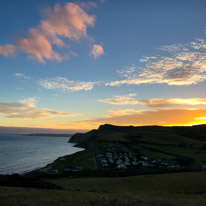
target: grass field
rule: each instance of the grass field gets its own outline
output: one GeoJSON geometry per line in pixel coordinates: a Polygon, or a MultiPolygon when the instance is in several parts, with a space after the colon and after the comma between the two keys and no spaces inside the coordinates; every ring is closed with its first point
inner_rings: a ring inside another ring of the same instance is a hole
{"type": "Polygon", "coordinates": [[[105,206],[109,205],[118,206],[124,205],[133,206],[135,205],[140,206],[202,206],[206,205],[206,175],[205,171],[200,173],[182,173],[154,175],[146,175],[130,177],[118,178],[69,178],[49,179],[48,181],[63,186],[66,190],[48,190],[16,188],[0,187],[0,205],[3,206],[11,205],[20,206],[52,206],[81,205],[85,206],[90,205],[105,206]]]}
{"type": "Polygon", "coordinates": [[[143,146],[147,148],[154,149],[157,151],[164,152],[166,153],[180,156],[193,159],[194,161],[191,167],[195,169],[201,168],[202,163],[206,160],[206,154],[205,152],[201,152],[201,150],[195,148],[185,147],[174,146],[168,145],[160,145],[144,144],[140,144],[139,147],[143,146]]]}

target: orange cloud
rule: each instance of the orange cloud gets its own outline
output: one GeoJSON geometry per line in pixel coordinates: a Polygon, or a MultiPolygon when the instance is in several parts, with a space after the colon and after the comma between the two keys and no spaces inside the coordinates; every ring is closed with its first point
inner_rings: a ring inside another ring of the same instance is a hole
{"type": "MultiPolygon", "coordinates": [[[[108,114],[104,117],[87,119],[80,121],[60,121],[55,120],[51,122],[40,120],[34,122],[34,118],[30,122],[26,122],[22,119],[23,120],[14,123],[14,119],[10,119],[10,125],[7,122],[7,126],[21,126],[34,127],[46,128],[67,129],[81,129],[88,130],[98,128],[102,124],[109,123],[107,124],[123,125],[121,126],[128,125],[140,126],[143,125],[155,125],[174,126],[200,124],[206,124],[206,109],[164,109],[149,111],[137,111],[130,109],[125,110],[110,110],[108,114]],[[11,125],[12,120],[14,124],[11,125]]],[[[6,126],[5,121],[1,124],[6,126]]]]}
{"type": "Polygon", "coordinates": [[[96,58],[104,54],[104,50],[102,46],[100,45],[94,44],[90,53],[94,58],[96,58]]]}
{"type": "Polygon", "coordinates": [[[184,125],[201,124],[206,123],[206,117],[206,109],[159,109],[161,110],[145,111],[136,111],[136,113],[128,114],[122,114],[121,110],[118,116],[115,112],[113,116],[111,112],[109,113],[111,114],[101,118],[88,119],[84,121],[72,122],[68,123],[67,127],[65,128],[72,128],[91,129],[96,128],[101,124],[106,124],[104,123],[119,125],[132,125],[136,126],[145,125],[184,125]]]}
{"type": "Polygon", "coordinates": [[[149,107],[163,107],[179,105],[206,105],[206,99],[204,98],[161,98],[157,99],[145,99],[139,100],[139,104],[141,104],[145,105],[149,107]]]}
{"type": "Polygon", "coordinates": [[[15,47],[14,46],[10,44],[5,44],[7,45],[0,45],[0,54],[6,57],[11,56],[15,51],[15,47]]]}
{"type": "Polygon", "coordinates": [[[104,99],[98,100],[98,101],[110,104],[117,105],[134,105],[139,104],[144,105],[150,107],[164,107],[180,105],[206,105],[206,98],[166,98],[148,99],[145,98],[145,99],[138,100],[134,97],[137,95],[133,94],[129,94],[127,95],[117,96],[114,98],[108,99],[110,98],[104,99]]]}
{"type": "Polygon", "coordinates": [[[131,109],[111,109],[113,110],[109,110],[109,113],[105,116],[108,117],[121,116],[125,115],[134,114],[140,112],[142,112],[137,110],[131,109]]]}

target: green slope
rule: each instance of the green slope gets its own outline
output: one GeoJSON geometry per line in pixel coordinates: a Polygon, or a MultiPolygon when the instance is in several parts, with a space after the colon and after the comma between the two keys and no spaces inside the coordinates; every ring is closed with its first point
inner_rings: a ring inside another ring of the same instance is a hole
{"type": "Polygon", "coordinates": [[[74,168],[93,169],[91,170],[102,169],[96,158],[98,154],[106,154],[106,152],[119,153],[131,153],[136,155],[137,157],[143,155],[148,157],[153,160],[159,160],[157,159],[172,161],[178,161],[181,165],[182,168],[193,169],[200,169],[206,160],[206,140],[205,136],[206,132],[206,127],[205,125],[189,127],[173,127],[151,126],[142,126],[138,127],[130,126],[117,126],[105,124],[100,126],[98,130],[92,130],[89,132],[82,134],[79,133],[74,135],[70,140],[70,142],[77,143],[77,146],[85,147],[85,150],[72,155],[65,156],[63,161],[59,157],[49,168],[50,172],[57,169],[60,173],[64,172],[64,169],[70,167],[74,168]]]}

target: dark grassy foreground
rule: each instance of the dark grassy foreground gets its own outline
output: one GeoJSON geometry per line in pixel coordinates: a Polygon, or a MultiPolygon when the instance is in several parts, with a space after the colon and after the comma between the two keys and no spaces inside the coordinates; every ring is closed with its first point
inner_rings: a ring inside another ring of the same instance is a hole
{"type": "Polygon", "coordinates": [[[65,188],[65,190],[48,190],[25,188],[0,187],[0,205],[3,206],[9,205],[22,206],[46,206],[81,205],[110,205],[117,206],[122,205],[131,206],[135,205],[142,206],[202,206],[206,205],[206,172],[199,172],[197,173],[180,173],[166,174],[146,175],[129,177],[113,178],[69,178],[47,179],[46,181],[59,185],[65,188]]]}
{"type": "Polygon", "coordinates": [[[61,187],[57,186],[54,184],[44,181],[41,180],[34,177],[31,177],[21,176],[17,174],[12,174],[14,175],[0,175],[0,186],[18,187],[31,188],[48,189],[62,189],[61,187]]]}

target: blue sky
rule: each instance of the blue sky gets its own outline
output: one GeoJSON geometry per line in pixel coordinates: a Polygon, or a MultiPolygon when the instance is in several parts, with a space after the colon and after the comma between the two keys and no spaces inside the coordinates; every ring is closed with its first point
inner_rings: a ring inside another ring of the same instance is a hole
{"type": "Polygon", "coordinates": [[[206,111],[206,96],[205,92],[206,68],[206,2],[202,0],[155,0],[133,0],[77,1],[37,0],[33,1],[19,0],[0,0],[1,5],[0,20],[1,33],[0,38],[0,65],[1,69],[0,82],[0,126],[35,127],[65,129],[87,129],[96,128],[101,124],[107,123],[125,125],[131,124],[136,125],[187,125],[205,123],[206,111]]]}

